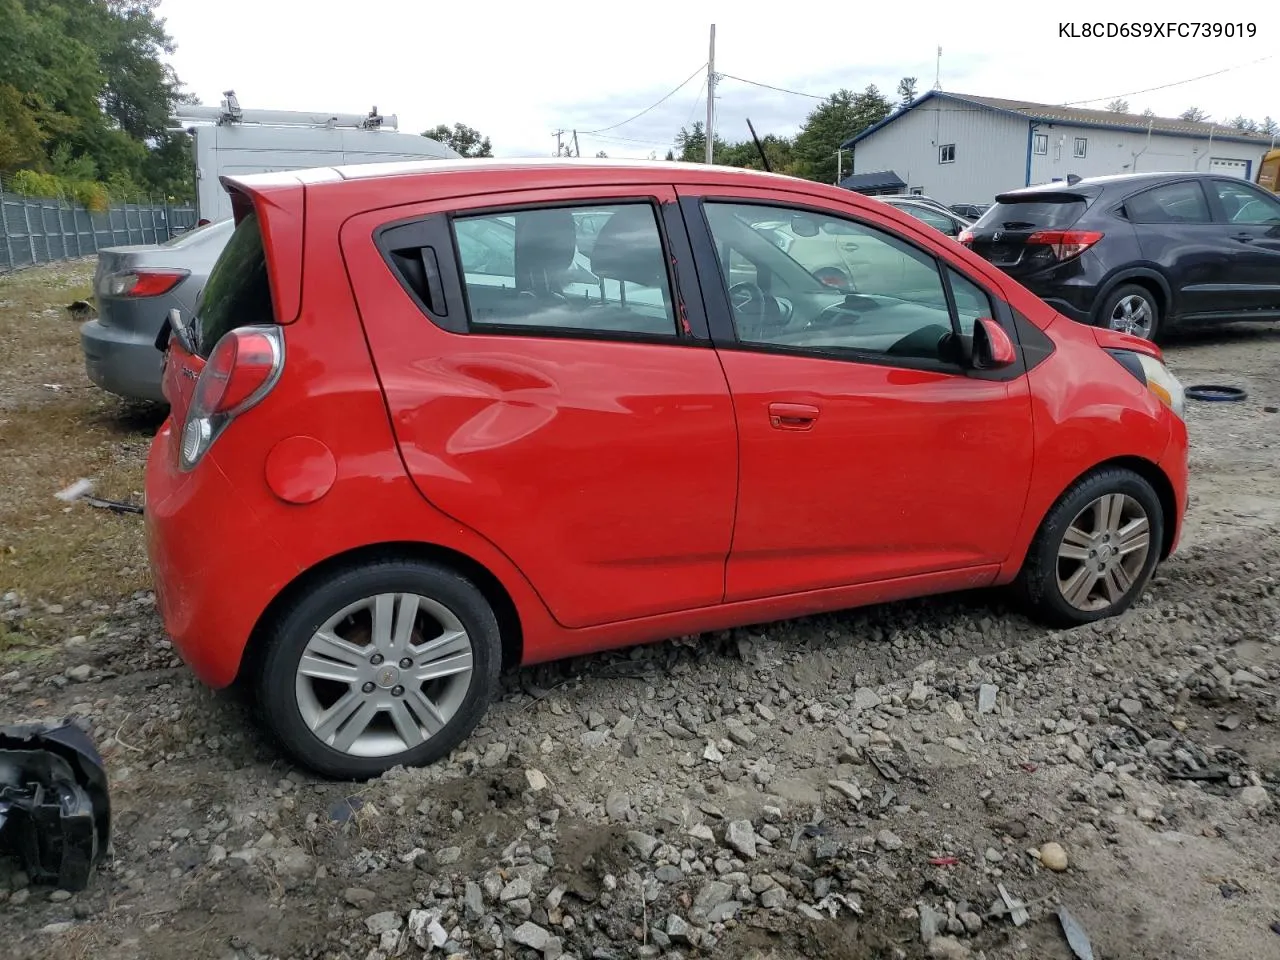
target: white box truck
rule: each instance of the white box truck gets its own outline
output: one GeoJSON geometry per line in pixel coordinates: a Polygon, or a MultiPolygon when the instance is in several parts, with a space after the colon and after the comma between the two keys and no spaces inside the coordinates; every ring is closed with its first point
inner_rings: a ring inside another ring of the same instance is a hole
{"type": "Polygon", "coordinates": [[[173,120],[193,137],[197,217],[200,222],[215,222],[232,216],[231,200],[218,179],[223,176],[367,163],[430,159],[460,159],[460,153],[431,138],[397,132],[397,116],[380,117],[375,106],[368,115],[242,109],[233,91],[226,91],[219,107],[189,106],[180,108],[173,120]]]}

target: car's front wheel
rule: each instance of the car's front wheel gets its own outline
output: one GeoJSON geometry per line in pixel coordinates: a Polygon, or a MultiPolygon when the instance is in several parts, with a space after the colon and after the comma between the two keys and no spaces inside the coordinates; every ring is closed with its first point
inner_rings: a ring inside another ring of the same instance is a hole
{"type": "Polygon", "coordinates": [[[412,560],[377,561],[333,573],[311,584],[274,622],[258,675],[259,704],[269,726],[291,757],[319,774],[340,779],[367,779],[398,765],[422,767],[444,757],[476,726],[496,688],[501,661],[500,631],[491,607],[474,584],[448,568],[412,560]]]}
{"type": "Polygon", "coordinates": [[[1048,513],[1031,545],[1017,584],[1034,617],[1054,626],[1075,626],[1117,615],[1131,606],[1146,586],[1158,562],[1163,542],[1164,519],[1160,500],[1151,484],[1137,473],[1120,467],[1096,471],[1075,483],[1048,513]]]}
{"type": "Polygon", "coordinates": [[[1151,291],[1137,284],[1122,284],[1110,293],[1103,302],[1099,311],[1099,325],[1115,331],[1129,334],[1154,342],[1159,336],[1161,325],[1159,306],[1151,291]]]}

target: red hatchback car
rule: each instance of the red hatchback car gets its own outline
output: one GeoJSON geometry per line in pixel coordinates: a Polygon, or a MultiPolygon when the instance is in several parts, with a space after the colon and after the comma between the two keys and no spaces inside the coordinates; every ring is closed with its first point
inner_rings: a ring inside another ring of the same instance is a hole
{"type": "Polygon", "coordinates": [[[1016,583],[1033,611],[1054,625],[1083,624],[1127,609],[1177,542],[1186,500],[1187,441],[1181,388],[1152,343],[1067,321],[989,263],[889,205],[829,186],[748,171],[670,163],[473,161],[360,166],[226,179],[238,223],[193,319],[173,316],[160,337],[170,415],[153,443],[146,478],[146,523],[158,604],[178,651],[208,686],[251,681],[268,724],[294,759],[330,777],[359,778],[440,759],[478,723],[503,668],[680,635],[939,592],[1016,583]]]}

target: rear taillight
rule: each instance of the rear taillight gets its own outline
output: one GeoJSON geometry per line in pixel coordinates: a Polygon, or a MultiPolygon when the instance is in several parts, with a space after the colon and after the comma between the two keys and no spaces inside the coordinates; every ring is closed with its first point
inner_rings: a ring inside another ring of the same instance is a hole
{"type": "Polygon", "coordinates": [[[278,380],[284,364],[284,339],[281,327],[264,325],[239,328],[228,333],[218,342],[199,376],[183,428],[179,465],[185,470],[193,469],[219,436],[234,419],[256,406],[267,396],[278,380]]]}
{"type": "Polygon", "coordinates": [[[99,294],[103,296],[137,298],[157,296],[168,292],[189,275],[188,270],[175,269],[171,270],[141,270],[113,273],[103,276],[99,282],[99,294]]]}
{"type": "Polygon", "coordinates": [[[974,233],[972,228],[966,228],[960,232],[957,237],[958,242],[967,246],[972,244],[974,237],[974,233]]]}
{"type": "Polygon", "coordinates": [[[1044,230],[1033,233],[1025,242],[1029,245],[1041,245],[1049,247],[1053,252],[1055,258],[1059,260],[1068,260],[1079,255],[1103,238],[1104,234],[1096,231],[1044,230]]]}

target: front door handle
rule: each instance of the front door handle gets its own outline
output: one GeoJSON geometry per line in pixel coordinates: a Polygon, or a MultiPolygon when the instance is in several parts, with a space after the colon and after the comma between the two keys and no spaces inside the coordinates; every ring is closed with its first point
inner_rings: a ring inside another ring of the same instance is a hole
{"type": "Polygon", "coordinates": [[[810,430],[819,415],[819,407],[809,404],[782,402],[774,402],[769,404],[769,416],[771,426],[776,429],[791,430],[810,430]]]}
{"type": "Polygon", "coordinates": [[[1253,241],[1253,234],[1241,232],[1235,235],[1233,238],[1241,242],[1247,243],[1253,241]]]}

